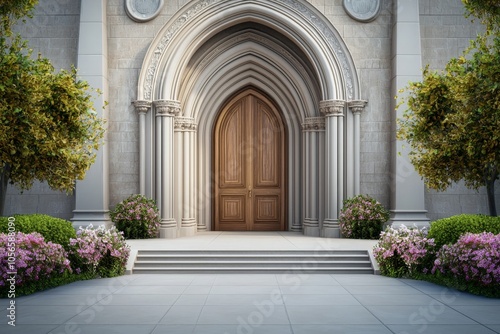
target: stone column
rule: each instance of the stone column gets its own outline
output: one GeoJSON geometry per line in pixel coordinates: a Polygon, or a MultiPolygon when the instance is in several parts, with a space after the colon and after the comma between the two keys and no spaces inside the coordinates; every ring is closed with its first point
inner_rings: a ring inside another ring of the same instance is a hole
{"type": "Polygon", "coordinates": [[[348,106],[354,116],[353,141],[353,167],[354,172],[353,175],[354,176],[353,183],[354,195],[360,195],[360,143],[361,139],[360,134],[360,114],[364,111],[367,101],[361,100],[348,101],[348,106]]]}
{"type": "MultiPolygon", "coordinates": [[[[396,119],[402,116],[404,110],[408,108],[401,104],[392,120],[392,131],[393,135],[392,143],[391,178],[391,217],[390,221],[393,226],[398,227],[402,224],[408,225],[427,226],[429,221],[426,215],[424,195],[425,191],[423,180],[415,170],[408,157],[409,150],[407,143],[397,140],[395,136],[397,126],[396,119]]],[[[418,1],[408,0],[394,0],[394,6],[395,20],[393,26],[393,62],[392,95],[397,96],[400,89],[405,87],[409,81],[421,81],[422,75],[419,11],[418,1]]],[[[399,101],[393,100],[393,108],[399,101]]]]}
{"type": "Polygon", "coordinates": [[[146,115],[150,109],[152,104],[150,101],[139,100],[132,102],[139,116],[139,156],[140,154],[139,163],[139,184],[140,194],[146,195],[146,115]]]}
{"type": "Polygon", "coordinates": [[[181,190],[182,198],[178,198],[181,204],[181,219],[180,236],[191,236],[195,234],[197,230],[197,224],[195,216],[196,210],[196,198],[195,194],[196,184],[195,170],[196,164],[196,136],[197,126],[194,118],[184,117],[176,117],[175,122],[175,131],[176,135],[179,139],[176,149],[182,150],[181,156],[182,162],[182,167],[180,171],[176,173],[176,179],[181,184],[182,192],[181,190]]]}
{"type": "Polygon", "coordinates": [[[326,130],[325,139],[325,217],[321,233],[323,237],[340,237],[340,232],[338,220],[338,215],[343,203],[343,184],[344,180],[343,175],[343,157],[344,153],[343,144],[343,122],[345,101],[341,100],[327,100],[320,102],[320,112],[325,115],[326,130]]]}
{"type": "Polygon", "coordinates": [[[174,215],[174,126],[174,117],[181,112],[180,102],[171,100],[160,100],[154,102],[157,120],[156,127],[156,181],[157,201],[161,215],[160,234],[160,238],[173,238],[177,237],[177,224],[174,215]]]}
{"type": "MultiPolygon", "coordinates": [[[[99,117],[107,118],[107,110],[103,108],[109,98],[108,79],[108,64],[106,10],[106,0],[94,0],[81,2],[77,66],[79,79],[87,81],[93,88],[100,89],[102,94],[94,97],[94,105],[96,112],[99,117]]],[[[72,219],[74,227],[93,225],[96,226],[100,225],[111,226],[109,215],[109,165],[107,135],[105,133],[104,144],[100,150],[96,152],[96,158],[94,163],[87,172],[84,179],[76,182],[74,215],[72,219]]]]}
{"type": "Polygon", "coordinates": [[[304,214],[303,227],[304,235],[320,237],[320,205],[323,201],[323,194],[320,193],[320,180],[324,180],[324,175],[321,175],[320,163],[320,156],[324,153],[320,150],[321,146],[319,142],[324,141],[325,123],[324,117],[311,117],[306,119],[302,125],[303,131],[303,150],[304,148],[303,161],[304,206],[303,208],[304,214]]]}

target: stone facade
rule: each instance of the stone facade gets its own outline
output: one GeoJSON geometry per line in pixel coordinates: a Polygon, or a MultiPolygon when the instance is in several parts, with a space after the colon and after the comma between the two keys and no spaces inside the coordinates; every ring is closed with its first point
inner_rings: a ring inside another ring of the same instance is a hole
{"type": "MultiPolygon", "coordinates": [[[[68,68],[82,60],[86,54],[82,42],[81,20],[87,15],[93,25],[95,20],[88,12],[102,7],[104,17],[99,18],[105,47],[100,54],[104,70],[99,80],[106,83],[108,107],[105,116],[108,120],[107,143],[102,162],[93,173],[98,174],[104,185],[98,190],[103,205],[99,208],[85,208],[86,186],[77,186],[76,195],[69,196],[51,191],[44,184],[38,184],[31,190],[21,194],[13,186],[9,190],[6,214],[39,212],[76,220],[80,226],[93,217],[83,217],[89,209],[98,221],[107,221],[105,210],[130,195],[141,192],[155,196],[155,181],[151,174],[156,165],[149,163],[155,152],[141,152],[141,145],[147,148],[154,139],[149,133],[153,128],[144,128],[144,138],[141,138],[140,109],[133,101],[144,100],[153,105],[143,111],[145,122],[151,122],[151,115],[158,111],[152,102],[160,99],[177,100],[179,92],[168,92],[170,88],[160,86],[163,96],[139,96],[144,88],[141,83],[148,83],[146,66],[154,60],[154,51],[150,51],[151,45],[161,45],[160,36],[169,37],[168,26],[178,29],[173,21],[197,1],[177,0],[165,0],[162,8],[155,17],[145,21],[135,20],[128,16],[126,6],[131,1],[117,0],[72,0],[41,0],[33,20],[19,28],[30,41],[33,48],[52,60],[56,68],[68,68]]],[[[418,13],[416,31],[420,36],[420,43],[409,40],[409,49],[418,44],[420,51],[420,64],[414,64],[417,70],[425,64],[437,69],[442,68],[449,58],[459,55],[481,27],[463,16],[463,8],[460,0],[420,0],[417,6],[414,0],[381,0],[377,16],[369,22],[356,21],[344,9],[342,0],[272,0],[279,6],[318,12],[328,25],[333,27],[353,64],[355,78],[335,78],[334,83],[354,82],[353,92],[349,87],[338,90],[346,93],[341,100],[367,100],[363,112],[354,113],[345,105],[345,140],[342,147],[345,151],[346,165],[345,192],[368,194],[376,198],[389,208],[397,209],[393,194],[405,194],[414,190],[404,181],[419,182],[419,178],[395,172],[395,152],[399,149],[393,140],[395,115],[394,106],[395,84],[406,78],[396,70],[406,56],[404,46],[400,44],[400,51],[395,51],[395,29],[406,23],[404,13],[418,13]],[[351,153],[359,149],[359,160],[351,153]],[[359,121],[359,133],[355,131],[355,123],[359,121]],[[411,5],[416,5],[415,11],[408,10],[411,5]],[[356,145],[355,137],[360,139],[356,145]]],[[[431,220],[463,212],[487,212],[485,193],[467,190],[460,184],[443,193],[422,189],[427,218],[431,220]]],[[[210,188],[197,189],[197,216],[194,221],[175,213],[173,217],[181,227],[184,218],[188,232],[198,223],[198,230],[210,229],[210,222],[199,225],[201,221],[210,219],[210,210],[203,211],[208,202],[198,199],[211,197],[210,188]]],[[[314,136],[314,117],[321,117],[319,101],[340,98],[333,96],[318,96],[310,105],[318,108],[306,119],[296,121],[304,136],[314,136]]],[[[306,210],[299,205],[289,216],[298,217],[288,222],[290,228],[303,224],[306,210]]],[[[208,37],[200,43],[199,55],[210,48],[208,37]]],[[[310,221],[317,222],[329,218],[326,210],[310,221]]],[[[85,68],[82,75],[92,82],[94,73],[85,68]]],[[[306,229],[312,226],[311,235],[316,235],[315,224],[306,219],[306,229]]],[[[216,0],[200,1],[200,6],[215,6],[216,0]]],[[[254,23],[268,15],[264,12],[252,18],[254,23]]],[[[172,193],[174,197],[185,188],[174,186],[172,193]]],[[[172,136],[182,136],[173,123],[172,136]]],[[[290,183],[302,183],[300,175],[297,179],[290,178],[290,183]]],[[[299,199],[304,190],[299,187],[295,191],[299,199]]],[[[305,64],[305,72],[311,72],[313,67],[305,64]]],[[[173,78],[161,78],[169,85],[173,78]]],[[[203,126],[198,125],[197,133],[203,133],[203,126]]],[[[302,145],[298,134],[296,146],[302,145]]],[[[175,202],[171,205],[182,207],[182,203],[175,202]]],[[[199,152],[196,159],[205,159],[199,152]]],[[[322,191],[313,187],[307,191],[322,191]]],[[[291,47],[288,52],[299,52],[291,47]]],[[[321,87],[312,87],[321,93],[321,87]]],[[[322,73],[326,77],[332,73],[322,73]]],[[[301,166],[300,158],[296,163],[301,166]]]]}

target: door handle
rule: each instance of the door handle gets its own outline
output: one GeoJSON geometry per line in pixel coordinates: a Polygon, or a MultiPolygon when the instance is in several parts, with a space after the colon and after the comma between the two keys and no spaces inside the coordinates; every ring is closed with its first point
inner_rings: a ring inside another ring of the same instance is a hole
{"type": "Polygon", "coordinates": [[[249,188],[249,198],[252,198],[252,190],[253,189],[249,188]]]}

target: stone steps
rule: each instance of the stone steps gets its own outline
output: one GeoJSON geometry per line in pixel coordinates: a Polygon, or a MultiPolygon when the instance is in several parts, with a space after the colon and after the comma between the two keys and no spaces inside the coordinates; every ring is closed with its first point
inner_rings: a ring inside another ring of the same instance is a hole
{"type": "Polygon", "coordinates": [[[266,251],[235,251],[231,250],[209,251],[202,251],[188,250],[184,251],[156,250],[139,250],[132,270],[133,274],[148,273],[279,273],[292,272],[346,274],[374,274],[368,251],[347,250],[298,251],[278,251],[274,250],[266,251]]]}

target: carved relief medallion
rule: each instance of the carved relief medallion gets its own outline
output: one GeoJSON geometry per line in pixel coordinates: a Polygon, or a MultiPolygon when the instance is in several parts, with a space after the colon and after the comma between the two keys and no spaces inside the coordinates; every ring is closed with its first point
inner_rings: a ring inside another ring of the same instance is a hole
{"type": "Polygon", "coordinates": [[[375,19],[378,15],[380,11],[380,0],[343,0],[343,6],[348,15],[354,19],[363,22],[369,22],[375,19]]]}
{"type": "Polygon", "coordinates": [[[157,16],[160,12],[164,4],[164,0],[125,0],[125,5],[126,11],[129,17],[133,20],[139,22],[145,22],[151,20],[157,16]]]}

